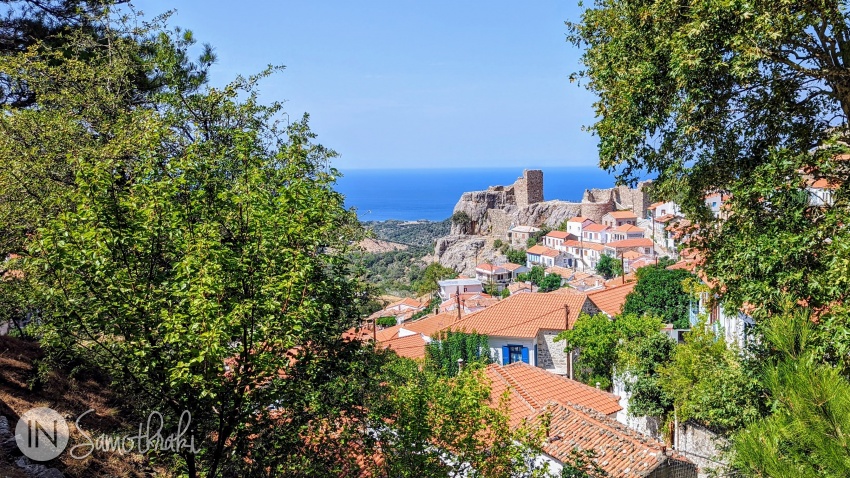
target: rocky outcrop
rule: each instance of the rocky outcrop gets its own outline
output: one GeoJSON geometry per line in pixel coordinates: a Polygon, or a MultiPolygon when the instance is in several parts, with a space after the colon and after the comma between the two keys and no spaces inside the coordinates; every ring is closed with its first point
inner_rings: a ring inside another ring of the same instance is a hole
{"type": "Polygon", "coordinates": [[[556,228],[569,219],[576,216],[585,216],[598,223],[606,213],[616,210],[630,209],[639,217],[645,217],[650,198],[645,188],[648,182],[641,183],[634,189],[624,186],[605,189],[587,189],[580,203],[557,200],[543,201],[543,172],[535,170],[526,170],[516,182],[509,186],[492,186],[485,191],[464,192],[455,207],[452,218],[451,235],[437,240],[434,258],[443,265],[466,275],[474,274],[474,266],[489,260],[499,264],[505,260],[504,256],[492,247],[494,239],[507,240],[507,234],[511,227],[519,225],[556,228]]]}
{"type": "Polygon", "coordinates": [[[453,235],[438,239],[435,248],[435,259],[445,267],[449,267],[463,275],[474,277],[475,267],[478,263],[485,262],[502,263],[506,259],[492,247],[492,240],[481,236],[473,235],[453,235]]]}

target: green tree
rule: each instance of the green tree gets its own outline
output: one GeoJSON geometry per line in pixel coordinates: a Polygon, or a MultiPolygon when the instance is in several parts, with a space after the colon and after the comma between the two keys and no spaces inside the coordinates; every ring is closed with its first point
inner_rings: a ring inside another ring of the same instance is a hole
{"type": "Polygon", "coordinates": [[[526,264],[527,260],[526,251],[509,248],[505,254],[508,261],[512,263],[522,265],[526,264]]]}
{"type": "Polygon", "coordinates": [[[421,282],[417,285],[417,292],[421,295],[431,294],[436,292],[439,288],[438,281],[448,279],[457,278],[457,273],[452,268],[445,267],[438,263],[436,262],[430,264],[425,268],[421,282]]]}
{"type": "Polygon", "coordinates": [[[622,378],[625,384],[625,389],[630,393],[629,402],[629,414],[635,416],[649,416],[667,418],[673,410],[673,401],[671,396],[661,387],[659,371],[669,363],[676,346],[676,342],[664,333],[656,331],[636,338],[622,344],[617,353],[617,372],[622,378]]]}
{"type": "Polygon", "coordinates": [[[479,334],[463,332],[447,331],[435,337],[426,347],[426,362],[428,366],[441,375],[449,377],[456,376],[459,370],[458,360],[462,360],[465,365],[474,366],[491,363],[488,336],[479,334]]]}
{"type": "Polygon", "coordinates": [[[623,266],[622,261],[606,254],[602,254],[596,266],[596,272],[602,275],[606,279],[610,279],[622,275],[623,271],[623,266]]]}
{"type": "Polygon", "coordinates": [[[437,374],[428,368],[422,369],[414,361],[399,359],[387,366],[384,375],[390,394],[375,407],[376,420],[386,425],[381,435],[382,461],[376,465],[377,476],[430,477],[461,476],[540,476],[543,471],[527,458],[539,453],[543,440],[541,430],[525,426],[515,427],[510,425],[506,401],[491,403],[490,388],[480,367],[468,367],[451,379],[437,374]]]}
{"type": "Polygon", "coordinates": [[[603,388],[610,388],[615,365],[622,354],[621,349],[641,338],[659,334],[662,324],[659,319],[647,316],[623,315],[613,320],[603,313],[592,315],[582,314],[571,329],[560,333],[555,341],[565,341],[565,351],[580,350],[576,366],[576,378],[582,382],[593,385],[598,381],[603,388]]]}
{"type": "Polygon", "coordinates": [[[539,265],[534,265],[528,272],[524,273],[518,274],[517,279],[523,282],[530,282],[535,285],[539,286],[546,276],[544,267],[539,265]]]}
{"type": "MultiPolygon", "coordinates": [[[[42,42],[0,61],[1,73],[33,90],[39,108],[23,109],[6,106],[0,118],[0,155],[7,165],[0,174],[4,184],[14,184],[23,202],[42,215],[25,236],[24,272],[43,299],[40,341],[52,357],[72,356],[100,368],[128,398],[125,407],[141,416],[160,410],[171,433],[185,410],[193,417],[187,434],[194,436],[198,454],[183,449],[173,458],[186,476],[307,475],[332,473],[354,457],[312,453],[314,443],[364,439],[366,398],[379,390],[372,350],[342,340],[342,333],[355,323],[361,295],[344,256],[350,244],[360,239],[360,226],[333,186],[337,173],[328,164],[336,154],[316,143],[305,118],[278,130],[279,104],[259,105],[256,84],[262,76],[239,79],[222,89],[184,89],[181,81],[157,94],[156,104],[129,106],[137,91],[138,47],[114,23],[115,34],[105,43],[84,33],[71,32],[60,50],[42,42]],[[51,187],[29,190],[40,181],[51,187]],[[25,171],[31,178],[15,183],[25,171]]],[[[163,47],[144,58],[148,70],[181,75],[168,34],[149,32],[163,47]]],[[[0,201],[4,218],[22,205],[0,201]]]]}
{"type": "Polygon", "coordinates": [[[850,457],[848,453],[848,438],[844,432],[850,424],[850,382],[837,368],[824,363],[814,351],[820,340],[809,310],[789,310],[785,313],[773,317],[764,324],[764,345],[775,353],[763,363],[763,379],[772,413],[765,417],[751,422],[733,437],[732,465],[742,476],[801,477],[841,477],[850,474],[850,457]]]}
{"type": "Polygon", "coordinates": [[[684,290],[683,281],[695,277],[690,272],[680,269],[669,270],[663,267],[649,266],[637,270],[637,282],[633,290],[626,298],[623,308],[623,314],[652,315],[673,324],[675,328],[685,329],[690,327],[689,318],[692,296],[684,290]]]}
{"type": "Polygon", "coordinates": [[[706,324],[704,319],[685,336],[685,343],[675,348],[668,363],[659,369],[659,385],[666,395],[672,398],[679,421],[693,419],[715,430],[727,433],[741,427],[760,416],[759,403],[760,386],[756,376],[752,373],[752,364],[742,363],[737,350],[731,347],[706,324]]]}
{"type": "Polygon", "coordinates": [[[847,164],[837,155],[847,152],[850,89],[845,78],[848,66],[848,12],[843,1],[797,3],[768,1],[741,2],[695,1],[685,7],[675,2],[610,1],[597,0],[585,9],[579,22],[568,24],[572,43],[584,49],[582,72],[576,76],[599,98],[595,105],[598,120],[589,130],[599,137],[600,166],[618,171],[619,180],[628,182],[648,174],[658,176],[653,186],[657,197],[676,200],[698,232],[690,245],[701,250],[704,270],[734,307],[749,303],[757,315],[780,312],[786,296],[816,307],[842,302],[848,290],[846,251],[850,248],[846,186],[847,164]],[[830,208],[809,205],[800,171],[840,184],[830,208]],[[723,216],[715,218],[706,208],[704,196],[712,191],[727,195],[723,216]]]}
{"type": "Polygon", "coordinates": [[[559,289],[561,287],[562,279],[561,275],[555,274],[546,274],[539,284],[539,292],[548,292],[559,289]]]}

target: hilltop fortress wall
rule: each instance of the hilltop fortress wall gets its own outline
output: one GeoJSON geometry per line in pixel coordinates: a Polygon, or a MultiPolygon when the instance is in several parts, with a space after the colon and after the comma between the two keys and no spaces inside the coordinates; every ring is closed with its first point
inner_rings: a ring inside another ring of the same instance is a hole
{"type": "Polygon", "coordinates": [[[586,189],[581,202],[572,202],[557,200],[544,201],[543,184],[543,170],[526,170],[511,186],[491,186],[485,191],[464,192],[453,210],[453,218],[450,235],[438,240],[435,254],[439,262],[460,272],[469,272],[474,268],[476,260],[498,260],[498,252],[491,247],[495,239],[505,240],[511,227],[520,225],[557,227],[566,220],[576,216],[585,216],[599,223],[606,213],[616,210],[630,210],[640,217],[645,217],[650,198],[645,190],[647,182],[641,183],[634,189],[624,186],[605,189],[586,189]]]}

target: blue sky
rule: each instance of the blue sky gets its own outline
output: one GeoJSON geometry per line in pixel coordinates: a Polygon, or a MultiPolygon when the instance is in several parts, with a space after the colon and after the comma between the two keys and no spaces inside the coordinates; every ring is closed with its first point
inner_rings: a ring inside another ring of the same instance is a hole
{"type": "Polygon", "coordinates": [[[294,118],[307,111],[320,142],[342,154],[335,166],[344,169],[362,168],[529,167],[596,165],[596,139],[580,129],[593,121],[592,95],[567,79],[570,73],[579,69],[579,51],[566,41],[565,20],[578,20],[577,1],[533,0],[528,2],[443,0],[417,1],[258,1],[186,0],[175,3],[150,0],[133,0],[133,5],[149,17],[174,7],[176,11],[169,24],[191,29],[199,41],[213,44],[219,59],[213,70],[213,84],[222,85],[238,74],[256,73],[269,64],[285,65],[287,69],[260,85],[265,100],[286,100],[286,111],[294,118]]]}

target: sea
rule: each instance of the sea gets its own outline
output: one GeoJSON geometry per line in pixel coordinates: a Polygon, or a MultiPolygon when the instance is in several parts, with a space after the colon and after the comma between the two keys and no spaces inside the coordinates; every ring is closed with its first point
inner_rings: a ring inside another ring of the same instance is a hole
{"type": "MultiPolygon", "coordinates": [[[[344,195],[346,206],[355,208],[361,221],[382,221],[391,219],[409,221],[425,220],[440,221],[450,217],[454,207],[463,192],[484,190],[491,186],[501,185],[508,186],[523,174],[520,168],[453,168],[449,169],[362,169],[342,170],[336,189],[344,195]]],[[[586,188],[611,188],[614,184],[614,176],[596,167],[555,167],[543,168],[544,190],[544,200],[580,201],[586,188]]]]}

